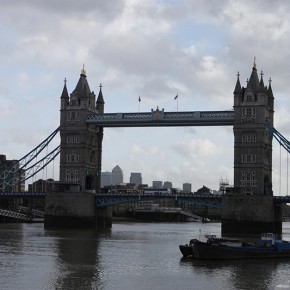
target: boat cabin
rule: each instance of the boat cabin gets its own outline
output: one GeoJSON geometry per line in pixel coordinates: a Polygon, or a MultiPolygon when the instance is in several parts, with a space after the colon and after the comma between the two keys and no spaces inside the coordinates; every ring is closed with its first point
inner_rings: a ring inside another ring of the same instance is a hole
{"type": "Polygon", "coordinates": [[[259,245],[263,247],[270,247],[275,245],[276,237],[277,236],[273,233],[263,233],[261,234],[261,238],[259,244],[259,245]]]}

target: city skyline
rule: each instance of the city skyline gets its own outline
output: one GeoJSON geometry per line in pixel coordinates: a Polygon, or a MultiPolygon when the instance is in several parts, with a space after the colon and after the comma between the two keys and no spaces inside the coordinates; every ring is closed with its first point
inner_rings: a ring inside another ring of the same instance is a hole
{"type": "MultiPolygon", "coordinates": [[[[19,159],[32,150],[59,126],[59,116],[60,98],[65,80],[70,94],[75,87],[84,63],[90,88],[97,94],[101,83],[105,103],[104,112],[149,112],[158,107],[167,111],[200,111],[233,110],[233,93],[238,73],[243,87],[250,76],[255,56],[259,76],[263,74],[265,86],[271,80],[275,100],[274,107],[274,127],[290,140],[290,128],[288,122],[290,96],[288,58],[290,40],[288,36],[290,29],[288,18],[290,3],[286,2],[252,1],[132,1],[126,0],[120,1],[114,7],[106,2],[86,1],[86,5],[79,5],[79,1],[72,0],[68,5],[54,1],[26,1],[14,0],[1,5],[1,36],[0,105],[1,115],[0,130],[1,134],[0,153],[11,159],[19,159]]],[[[102,171],[107,171],[116,164],[123,164],[123,172],[147,172],[142,183],[148,183],[152,180],[170,180],[175,184],[190,180],[198,188],[204,185],[216,189],[221,176],[233,182],[233,128],[229,127],[104,128],[102,171]]],[[[274,195],[287,194],[287,155],[282,151],[282,163],[280,167],[280,146],[273,140],[273,183],[274,195]]],[[[55,166],[48,178],[59,179],[59,160],[55,160],[55,166]]],[[[60,139],[56,138],[52,145],[60,145],[60,139]]]]}
{"type": "MultiPolygon", "coordinates": [[[[182,182],[178,185],[173,184],[170,180],[152,180],[151,183],[135,183],[136,185],[143,184],[147,184],[149,188],[150,187],[154,187],[154,182],[163,183],[157,187],[155,188],[174,188],[181,189],[185,191],[195,191],[204,186],[209,187],[205,184],[197,188],[196,189],[193,183],[189,181],[186,181],[182,182]]],[[[135,172],[130,172],[130,176],[128,179],[124,178],[124,171],[123,171],[121,166],[117,165],[110,171],[102,171],[101,184],[106,186],[113,185],[118,185],[114,182],[112,182],[112,172],[117,169],[122,171],[122,176],[123,178],[121,183],[118,184],[122,184],[133,183],[135,182],[131,182],[132,178],[132,174],[136,174],[140,175],[142,181],[143,177],[143,173],[134,171],[135,172]]],[[[212,190],[218,190],[221,180],[223,180],[230,185],[229,180],[226,178],[219,180],[218,186],[214,188],[209,188],[212,190]]]]}

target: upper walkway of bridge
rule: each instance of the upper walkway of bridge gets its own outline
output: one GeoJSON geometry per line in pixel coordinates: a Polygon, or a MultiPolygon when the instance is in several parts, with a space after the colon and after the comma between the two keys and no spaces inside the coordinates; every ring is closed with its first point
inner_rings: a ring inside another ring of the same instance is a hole
{"type": "Polygon", "coordinates": [[[165,112],[164,109],[160,110],[158,108],[149,112],[123,113],[89,114],[87,118],[86,123],[90,124],[94,124],[103,127],[142,127],[165,126],[210,126],[233,125],[234,119],[234,110],[222,111],[205,111],[165,112]]]}

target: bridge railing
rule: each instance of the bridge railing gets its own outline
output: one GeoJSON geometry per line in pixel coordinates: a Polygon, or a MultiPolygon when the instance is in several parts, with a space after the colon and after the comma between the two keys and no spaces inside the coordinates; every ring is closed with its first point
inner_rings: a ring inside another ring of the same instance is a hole
{"type": "Polygon", "coordinates": [[[45,192],[0,192],[0,198],[45,198],[46,194],[45,192]]]}
{"type": "Polygon", "coordinates": [[[28,222],[31,221],[32,218],[26,215],[21,213],[8,210],[0,209],[0,215],[3,216],[19,220],[28,222]]]}
{"type": "MultiPolygon", "coordinates": [[[[166,199],[177,200],[181,201],[200,200],[211,200],[221,202],[223,195],[213,194],[196,194],[180,193],[176,194],[160,192],[152,193],[132,192],[130,193],[110,192],[108,193],[99,193],[95,194],[96,199],[101,205],[106,199],[106,203],[113,202],[114,200],[115,204],[134,202],[137,200],[145,199],[149,200],[158,199],[166,199]]],[[[45,192],[0,192],[0,198],[45,198],[46,194],[45,192]]],[[[290,203],[290,196],[274,196],[273,198],[275,203],[290,203]]]]}

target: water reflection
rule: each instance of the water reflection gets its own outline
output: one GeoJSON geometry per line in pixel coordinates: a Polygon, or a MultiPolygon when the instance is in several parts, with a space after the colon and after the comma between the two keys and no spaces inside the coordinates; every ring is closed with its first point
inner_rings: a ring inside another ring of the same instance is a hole
{"type": "Polygon", "coordinates": [[[289,259],[281,259],[277,260],[269,259],[251,260],[247,259],[243,260],[214,261],[208,260],[180,259],[181,266],[192,267],[193,274],[205,274],[209,276],[222,276],[222,278],[226,280],[227,289],[256,289],[258,290],[271,289],[280,282],[279,275],[280,268],[289,267],[290,263],[289,259]]]}
{"type": "MultiPolygon", "coordinates": [[[[10,225],[0,224],[0,272],[1,290],[20,289],[24,290],[39,289],[98,289],[103,290],[120,289],[157,290],[193,289],[206,290],[211,289],[220,290],[273,289],[289,279],[290,267],[290,260],[266,260],[214,261],[180,260],[181,254],[178,249],[178,245],[190,239],[201,228],[203,232],[218,233],[220,226],[216,225],[186,224],[150,224],[124,223],[114,225],[110,232],[101,232],[82,230],[62,230],[56,231],[44,230],[42,224],[10,225]]],[[[290,222],[286,231],[289,239],[290,235],[290,222]]]]}
{"type": "Polygon", "coordinates": [[[102,289],[100,278],[101,266],[99,252],[99,237],[100,233],[95,230],[73,230],[51,231],[47,230],[48,234],[56,239],[57,251],[57,259],[56,265],[57,269],[56,274],[53,278],[53,289],[102,289]]]}
{"type": "Polygon", "coordinates": [[[10,254],[14,254],[22,250],[23,246],[23,235],[25,234],[22,230],[22,224],[12,224],[14,225],[8,224],[3,224],[1,225],[0,238],[0,252],[3,253],[8,251],[10,254]]]}

